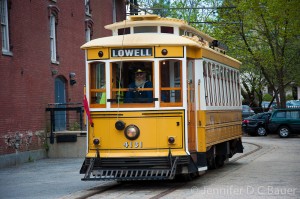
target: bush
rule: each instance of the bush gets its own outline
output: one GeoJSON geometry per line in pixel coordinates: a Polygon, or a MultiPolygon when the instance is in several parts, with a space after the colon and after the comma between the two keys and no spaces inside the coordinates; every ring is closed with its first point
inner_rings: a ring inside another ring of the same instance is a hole
{"type": "Polygon", "coordinates": [[[286,100],[294,100],[293,96],[290,94],[286,96],[286,100]]]}
{"type": "Polygon", "coordinates": [[[264,94],[263,97],[263,101],[271,101],[273,97],[269,94],[267,93],[268,94],[264,94]]]}

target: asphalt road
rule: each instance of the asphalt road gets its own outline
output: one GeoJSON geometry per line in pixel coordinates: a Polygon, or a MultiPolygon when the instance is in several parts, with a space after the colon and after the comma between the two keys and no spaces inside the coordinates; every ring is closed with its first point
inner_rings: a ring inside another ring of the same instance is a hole
{"type": "MultiPolygon", "coordinates": [[[[220,169],[212,171],[208,171],[205,175],[199,177],[190,182],[186,183],[177,189],[172,189],[166,192],[165,188],[172,186],[168,183],[136,183],[134,191],[129,185],[120,189],[112,189],[99,195],[95,194],[89,198],[98,198],[102,197],[111,198],[151,198],[159,196],[162,198],[251,198],[300,198],[300,156],[298,155],[300,148],[300,137],[285,139],[281,139],[274,135],[264,137],[243,137],[245,152],[255,151],[248,156],[234,156],[226,166],[220,169]],[[258,146],[262,147],[258,150],[258,146]],[[168,194],[160,194],[164,192],[168,194]]],[[[102,189],[114,183],[108,182],[84,182],[80,180],[82,176],[79,172],[83,159],[46,159],[0,170],[0,198],[6,199],[15,198],[45,199],[62,198],[72,198],[81,197],[89,194],[93,190],[102,189]]]]}
{"type": "Polygon", "coordinates": [[[45,159],[23,164],[22,165],[6,168],[0,170],[0,199],[52,199],[61,197],[82,190],[88,189],[99,185],[104,182],[85,182],[81,181],[82,175],[78,174],[83,161],[83,159],[45,159]]]}
{"type": "Polygon", "coordinates": [[[240,199],[240,198],[247,199],[257,198],[261,199],[278,198],[300,198],[300,158],[299,154],[300,148],[300,137],[284,139],[279,138],[277,135],[270,135],[266,137],[248,137],[244,138],[245,146],[253,145],[251,147],[258,145],[262,148],[247,156],[241,158],[236,161],[230,162],[224,167],[220,169],[212,171],[208,171],[205,175],[187,184],[182,188],[162,198],[194,198],[217,199],[221,198],[240,199]]]}

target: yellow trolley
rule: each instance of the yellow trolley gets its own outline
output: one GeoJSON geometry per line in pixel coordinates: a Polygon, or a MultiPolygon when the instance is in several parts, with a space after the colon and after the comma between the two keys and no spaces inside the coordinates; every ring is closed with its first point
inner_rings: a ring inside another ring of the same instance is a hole
{"type": "Polygon", "coordinates": [[[84,176],[81,180],[169,180],[181,175],[189,177],[195,175],[208,169],[223,166],[224,162],[235,154],[243,152],[241,126],[241,107],[239,75],[240,62],[226,55],[225,51],[220,42],[188,25],[185,21],[171,18],[162,18],[156,15],[137,15],[131,17],[127,20],[108,25],[104,28],[112,30],[112,36],[95,39],[86,43],[81,47],[86,53],[86,96],[88,103],[91,122],[88,126],[87,143],[87,153],[80,171],[84,176]]]}

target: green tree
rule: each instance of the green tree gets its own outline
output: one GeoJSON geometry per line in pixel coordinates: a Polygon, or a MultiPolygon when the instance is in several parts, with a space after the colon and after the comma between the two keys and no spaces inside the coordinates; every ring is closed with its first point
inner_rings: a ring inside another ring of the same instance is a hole
{"type": "Polygon", "coordinates": [[[221,0],[205,0],[207,1],[199,0],[158,0],[139,0],[139,5],[142,9],[140,10],[145,10],[149,13],[157,14],[162,17],[170,17],[175,18],[182,19],[188,22],[192,26],[204,32],[209,33],[213,28],[212,24],[217,18],[217,11],[212,7],[216,7],[221,4],[221,0]]]}
{"type": "Polygon", "coordinates": [[[219,13],[222,22],[228,24],[221,29],[216,33],[221,37],[226,39],[232,50],[230,53],[239,58],[244,64],[245,71],[255,69],[263,74],[264,77],[270,87],[276,95],[277,103],[279,100],[281,107],[285,107],[286,97],[285,92],[285,88],[292,83],[299,83],[300,71],[299,59],[300,51],[300,44],[299,40],[300,36],[300,26],[298,13],[299,11],[299,2],[295,0],[254,0],[250,1],[246,0],[225,0],[222,6],[233,6],[237,8],[230,10],[221,10],[219,13]],[[238,23],[229,23],[234,21],[238,23]]]}
{"type": "Polygon", "coordinates": [[[261,90],[262,86],[267,86],[272,89],[277,102],[280,102],[279,106],[284,107],[286,99],[285,88],[291,85],[300,85],[300,24],[298,14],[300,6],[297,0],[254,0],[250,1],[246,0],[186,0],[168,1],[168,5],[164,4],[164,1],[158,0],[140,0],[141,4],[151,10],[151,8],[169,10],[165,16],[183,19],[189,22],[192,26],[221,40],[229,46],[230,50],[227,53],[243,62],[241,70],[242,84],[245,88],[241,91],[245,100],[257,101],[259,105],[262,99],[261,90]]]}

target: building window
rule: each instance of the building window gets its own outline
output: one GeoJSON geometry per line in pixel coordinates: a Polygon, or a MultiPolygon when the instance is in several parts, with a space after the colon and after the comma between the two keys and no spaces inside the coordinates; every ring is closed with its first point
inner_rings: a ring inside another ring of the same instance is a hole
{"type": "Polygon", "coordinates": [[[87,27],[86,30],[86,42],[90,41],[91,39],[91,31],[90,27],[87,27]]]}
{"type": "Polygon", "coordinates": [[[91,11],[90,4],[90,0],[85,0],[85,11],[86,15],[91,16],[91,11]]]}
{"type": "Polygon", "coordinates": [[[86,19],[85,22],[85,28],[86,38],[86,42],[90,41],[92,37],[93,33],[93,21],[90,19],[86,19]]]}
{"type": "Polygon", "coordinates": [[[7,0],[0,0],[0,11],[1,29],[2,47],[2,53],[6,55],[12,55],[11,48],[10,50],[9,36],[9,32],[8,15],[8,11],[7,0]]]}
{"type": "Polygon", "coordinates": [[[51,60],[52,62],[56,62],[57,61],[56,50],[56,25],[55,20],[56,22],[55,16],[52,14],[51,13],[50,20],[50,38],[51,54],[51,60]]]}
{"type": "Polygon", "coordinates": [[[50,43],[51,61],[52,63],[59,64],[58,60],[57,47],[57,33],[58,15],[59,9],[55,6],[51,5],[47,8],[49,9],[49,14],[50,32],[50,43]]]}

